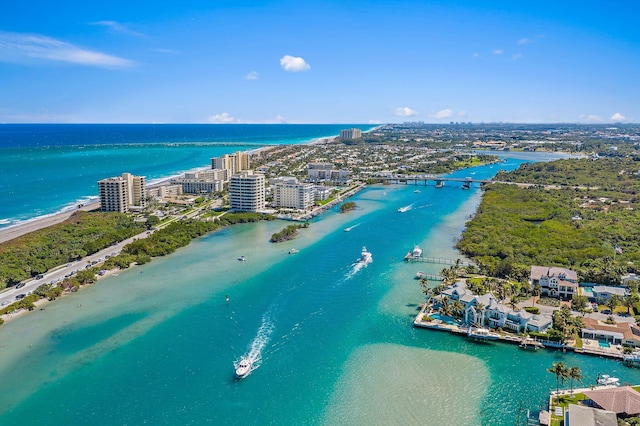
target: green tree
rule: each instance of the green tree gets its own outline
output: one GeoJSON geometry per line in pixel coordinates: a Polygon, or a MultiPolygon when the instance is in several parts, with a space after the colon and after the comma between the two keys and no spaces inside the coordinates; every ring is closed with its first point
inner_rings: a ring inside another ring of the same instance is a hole
{"type": "Polygon", "coordinates": [[[582,383],[582,380],[583,376],[580,368],[576,366],[573,366],[568,369],[567,373],[567,377],[570,379],[570,383],[571,393],[573,393],[573,385],[576,380],[582,383]]]}
{"type": "Polygon", "coordinates": [[[551,368],[548,368],[547,371],[555,375],[557,387],[556,392],[557,395],[559,392],[559,380],[565,381],[568,375],[568,371],[565,363],[560,361],[561,362],[554,362],[551,368]]]}

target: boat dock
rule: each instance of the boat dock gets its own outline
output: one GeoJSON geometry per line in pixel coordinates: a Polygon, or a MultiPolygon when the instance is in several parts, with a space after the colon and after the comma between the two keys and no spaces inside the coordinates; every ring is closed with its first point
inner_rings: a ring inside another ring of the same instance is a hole
{"type": "Polygon", "coordinates": [[[467,266],[474,265],[472,262],[455,259],[438,258],[432,257],[412,256],[408,254],[403,258],[408,262],[430,263],[435,264],[456,265],[456,263],[461,266],[467,266]]]}

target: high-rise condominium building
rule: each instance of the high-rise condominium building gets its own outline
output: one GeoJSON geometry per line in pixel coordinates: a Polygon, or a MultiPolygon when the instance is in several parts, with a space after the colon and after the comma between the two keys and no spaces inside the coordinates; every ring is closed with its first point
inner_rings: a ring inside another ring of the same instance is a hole
{"type": "Polygon", "coordinates": [[[98,181],[100,199],[101,211],[108,212],[127,212],[133,209],[142,209],[145,205],[145,176],[135,176],[129,173],[124,173],[120,176],[105,179],[98,181]]]}
{"type": "Polygon", "coordinates": [[[234,154],[226,154],[221,157],[211,158],[211,165],[212,169],[218,169],[229,170],[230,174],[234,174],[244,170],[249,170],[250,166],[250,155],[239,151],[234,154]]]}
{"type": "Polygon", "coordinates": [[[315,197],[315,193],[313,184],[307,183],[298,183],[294,177],[289,179],[283,179],[280,181],[273,184],[274,202],[275,206],[280,207],[291,208],[303,210],[308,208],[314,205],[315,197]]]}
{"type": "Polygon", "coordinates": [[[262,173],[257,173],[252,170],[246,170],[231,176],[229,184],[229,190],[231,209],[239,211],[250,211],[255,212],[264,210],[265,206],[265,177],[262,173]]]}
{"type": "Polygon", "coordinates": [[[360,139],[362,136],[361,130],[357,128],[354,128],[350,129],[345,129],[340,131],[340,139],[360,139]]]}

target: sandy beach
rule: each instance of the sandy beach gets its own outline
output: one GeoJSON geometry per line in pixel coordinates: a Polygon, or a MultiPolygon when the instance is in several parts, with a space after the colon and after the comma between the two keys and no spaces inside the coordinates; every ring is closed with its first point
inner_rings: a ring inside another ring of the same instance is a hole
{"type": "MultiPolygon", "coordinates": [[[[74,213],[79,209],[70,210],[58,213],[48,216],[31,220],[12,226],[6,228],[0,229],[0,243],[8,241],[28,233],[54,225],[62,222],[69,218],[74,213]]],[[[84,205],[80,210],[89,211],[99,208],[99,201],[95,200],[84,205]]]]}

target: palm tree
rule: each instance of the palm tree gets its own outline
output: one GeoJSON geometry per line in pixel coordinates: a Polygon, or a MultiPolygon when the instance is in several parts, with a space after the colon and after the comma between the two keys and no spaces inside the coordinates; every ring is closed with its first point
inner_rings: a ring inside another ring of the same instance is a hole
{"type": "Polygon", "coordinates": [[[636,304],[640,301],[640,296],[636,293],[631,293],[623,298],[623,302],[622,300],[624,306],[627,307],[627,313],[630,314],[630,308],[636,304]]]}
{"type": "Polygon", "coordinates": [[[458,300],[452,302],[451,307],[454,314],[457,315],[461,316],[463,311],[465,307],[463,303],[458,300]]]}
{"type": "Polygon", "coordinates": [[[541,294],[541,287],[539,283],[537,283],[533,286],[532,290],[533,302],[533,306],[535,306],[535,297],[539,297],[541,294]]]}
{"type": "Polygon", "coordinates": [[[442,297],[441,302],[440,313],[445,316],[452,316],[452,308],[449,302],[449,298],[447,296],[443,296],[445,297],[442,297]]]}
{"type": "Polygon", "coordinates": [[[552,367],[547,369],[547,371],[555,375],[557,384],[556,394],[560,393],[559,392],[559,381],[561,378],[564,384],[565,379],[566,381],[568,371],[564,362],[552,363],[552,367]]]}
{"type": "Polygon", "coordinates": [[[613,314],[615,310],[615,309],[620,303],[621,299],[619,295],[615,294],[614,294],[610,296],[610,297],[605,303],[606,306],[610,308],[613,314]]]}
{"type": "Polygon", "coordinates": [[[576,366],[573,366],[568,369],[567,374],[567,375],[570,380],[571,393],[573,393],[573,386],[574,380],[576,380],[583,384],[582,379],[583,376],[580,368],[576,366]]]}

